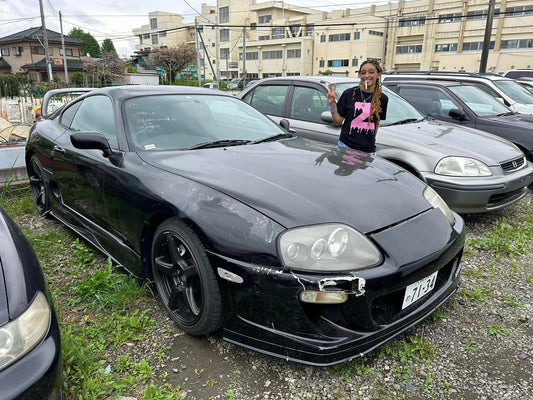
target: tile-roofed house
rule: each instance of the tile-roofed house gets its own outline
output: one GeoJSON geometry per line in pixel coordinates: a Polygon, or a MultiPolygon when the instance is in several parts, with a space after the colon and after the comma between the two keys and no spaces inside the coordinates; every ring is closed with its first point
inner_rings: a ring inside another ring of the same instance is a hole
{"type": "MultiPolygon", "coordinates": [[[[0,73],[27,74],[30,79],[35,82],[48,82],[48,72],[46,67],[45,50],[43,46],[43,31],[41,27],[34,27],[0,38],[0,73]]],[[[52,73],[57,76],[60,80],[65,80],[64,71],[61,38],[61,34],[57,32],[47,29],[47,33],[49,53],[52,64],[52,73]]],[[[69,75],[70,77],[74,71],[83,71],[83,63],[81,59],[80,48],[85,42],[76,38],[64,35],[65,50],[69,75]]]]}

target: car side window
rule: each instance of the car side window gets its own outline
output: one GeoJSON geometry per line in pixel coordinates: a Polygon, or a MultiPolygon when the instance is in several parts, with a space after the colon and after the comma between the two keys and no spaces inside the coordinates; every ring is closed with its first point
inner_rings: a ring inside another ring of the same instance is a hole
{"type": "Polygon", "coordinates": [[[328,110],[328,105],[326,96],[320,91],[314,88],[295,86],[291,103],[289,117],[300,120],[320,123],[324,123],[320,117],[321,113],[328,110]]]}
{"type": "Polygon", "coordinates": [[[112,104],[111,100],[105,96],[98,95],[85,98],[81,103],[70,125],[70,129],[74,131],[88,131],[101,133],[106,137],[111,147],[117,147],[117,136],[114,122],[112,104]]]}
{"type": "Polygon", "coordinates": [[[407,99],[412,104],[420,110],[429,115],[438,118],[448,116],[449,109],[453,108],[457,108],[452,101],[451,106],[449,99],[442,93],[434,88],[429,87],[425,88],[419,87],[416,88],[412,87],[400,87],[399,94],[407,99]]]}
{"type": "Polygon", "coordinates": [[[475,82],[470,82],[468,83],[486,92],[492,96],[496,98],[501,98],[501,95],[495,91],[495,90],[484,84],[479,83],[475,82]]]}
{"type": "Polygon", "coordinates": [[[61,124],[67,127],[71,125],[73,118],[82,102],[78,102],[66,109],[63,113],[61,117],[61,124]]]}
{"type": "Polygon", "coordinates": [[[257,87],[253,92],[243,100],[258,110],[268,115],[283,116],[283,107],[289,87],[288,85],[262,85],[257,87]]]}

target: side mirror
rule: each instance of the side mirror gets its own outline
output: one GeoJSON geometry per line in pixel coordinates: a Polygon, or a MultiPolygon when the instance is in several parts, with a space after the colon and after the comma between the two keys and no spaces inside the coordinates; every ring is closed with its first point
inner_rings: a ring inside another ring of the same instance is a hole
{"type": "Polygon", "coordinates": [[[469,119],[463,109],[459,108],[460,109],[450,109],[448,115],[453,118],[462,121],[464,121],[469,119]]]}
{"type": "Polygon", "coordinates": [[[105,136],[97,132],[78,132],[71,135],[70,138],[72,144],[75,148],[82,149],[94,149],[103,151],[103,157],[109,158],[113,153],[108,141],[105,136]]]}
{"type": "Polygon", "coordinates": [[[279,124],[285,131],[289,132],[290,128],[290,123],[289,121],[285,119],[281,119],[279,123],[279,124]]]}
{"type": "Polygon", "coordinates": [[[334,122],[333,119],[332,115],[330,111],[325,111],[321,113],[320,118],[323,121],[330,124],[334,122]]]}

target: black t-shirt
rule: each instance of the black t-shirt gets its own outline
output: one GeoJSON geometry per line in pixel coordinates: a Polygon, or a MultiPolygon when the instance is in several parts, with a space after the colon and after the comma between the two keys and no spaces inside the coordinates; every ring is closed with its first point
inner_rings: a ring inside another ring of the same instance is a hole
{"type": "MultiPolygon", "coordinates": [[[[345,90],[337,103],[337,111],[340,116],[344,118],[339,139],[350,148],[361,150],[367,152],[375,152],[376,148],[375,144],[377,115],[374,115],[373,121],[369,121],[371,103],[373,94],[371,93],[362,92],[360,88],[356,86],[355,93],[355,97],[352,101],[353,92],[353,88],[345,90]]],[[[386,119],[388,101],[388,97],[382,93],[380,97],[381,105],[380,120],[386,119]]]]}

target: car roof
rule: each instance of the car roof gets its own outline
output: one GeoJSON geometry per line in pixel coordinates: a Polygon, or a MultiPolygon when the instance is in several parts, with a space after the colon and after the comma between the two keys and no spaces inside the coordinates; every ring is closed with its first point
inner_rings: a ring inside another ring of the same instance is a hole
{"type": "Polygon", "coordinates": [[[499,75],[490,73],[479,73],[444,71],[388,71],[383,74],[387,80],[393,77],[395,81],[397,77],[417,78],[422,77],[426,79],[450,79],[470,81],[489,80],[489,81],[500,80],[513,80],[510,78],[499,75]]]}
{"type": "Polygon", "coordinates": [[[320,83],[326,85],[329,83],[342,83],[347,82],[354,83],[359,81],[359,78],[348,77],[342,76],[332,76],[324,75],[322,76],[287,76],[279,77],[265,78],[260,80],[261,82],[278,81],[276,82],[282,81],[309,82],[320,83]]]}
{"type": "Polygon", "coordinates": [[[407,79],[403,80],[399,79],[400,80],[386,80],[382,83],[385,85],[391,85],[399,83],[404,84],[414,85],[437,86],[443,86],[447,87],[454,86],[467,86],[476,87],[469,82],[456,81],[448,80],[450,81],[442,80],[419,80],[407,79]]]}

